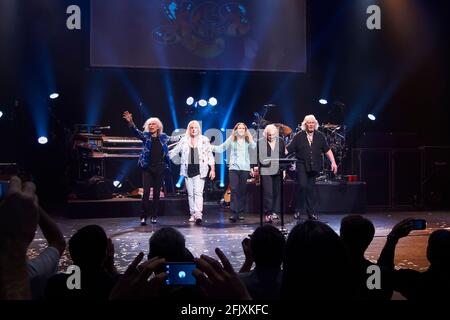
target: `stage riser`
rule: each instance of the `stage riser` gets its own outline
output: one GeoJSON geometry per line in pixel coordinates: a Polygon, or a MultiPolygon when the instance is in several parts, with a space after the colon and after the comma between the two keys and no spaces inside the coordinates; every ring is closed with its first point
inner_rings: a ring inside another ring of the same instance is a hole
{"type": "MultiPolygon", "coordinates": [[[[315,209],[317,213],[335,213],[339,214],[358,213],[362,213],[366,212],[366,184],[362,182],[340,184],[340,183],[317,182],[315,188],[315,209]]],[[[283,188],[283,194],[284,212],[288,214],[293,212],[292,203],[293,199],[298,197],[298,192],[295,187],[295,183],[289,181],[284,183],[283,188]]],[[[248,186],[247,211],[257,213],[260,211],[259,194],[259,186],[252,184],[248,186]]]]}

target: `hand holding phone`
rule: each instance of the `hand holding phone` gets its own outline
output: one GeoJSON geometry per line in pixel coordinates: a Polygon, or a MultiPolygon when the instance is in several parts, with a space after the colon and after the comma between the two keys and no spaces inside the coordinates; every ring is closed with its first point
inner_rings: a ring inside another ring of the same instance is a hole
{"type": "Polygon", "coordinates": [[[193,262],[167,262],[166,265],[166,271],[167,275],[166,284],[169,285],[196,285],[196,279],[192,273],[196,267],[196,264],[193,262]]]}

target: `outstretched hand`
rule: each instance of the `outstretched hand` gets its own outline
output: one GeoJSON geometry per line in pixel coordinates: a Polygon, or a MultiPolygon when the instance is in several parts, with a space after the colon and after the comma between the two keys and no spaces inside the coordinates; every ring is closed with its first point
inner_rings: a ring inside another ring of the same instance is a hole
{"type": "Polygon", "coordinates": [[[126,111],[123,113],[123,117],[128,123],[132,123],[133,121],[132,114],[130,112],[126,111]]]}
{"type": "Polygon", "coordinates": [[[251,297],[244,284],[239,278],[238,274],[234,270],[225,254],[217,247],[215,251],[219,258],[221,263],[215,259],[206,255],[201,255],[200,259],[195,259],[197,267],[193,272],[199,286],[208,298],[215,299],[228,299],[251,300],[251,297]]]}
{"type": "Polygon", "coordinates": [[[404,237],[408,236],[409,234],[413,229],[413,225],[412,223],[414,219],[410,218],[408,218],[401,221],[394,226],[391,231],[389,235],[389,237],[393,238],[397,240],[404,237]]]}

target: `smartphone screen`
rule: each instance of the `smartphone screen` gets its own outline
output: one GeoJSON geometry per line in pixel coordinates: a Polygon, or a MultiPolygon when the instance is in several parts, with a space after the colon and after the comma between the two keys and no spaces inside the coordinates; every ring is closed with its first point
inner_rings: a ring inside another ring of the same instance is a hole
{"type": "Polygon", "coordinates": [[[9,187],[9,181],[4,181],[0,180],[0,200],[2,200],[4,198],[9,187]]]}
{"type": "Polygon", "coordinates": [[[192,274],[193,270],[196,268],[196,264],[192,262],[186,263],[166,263],[166,272],[168,276],[166,280],[166,285],[196,285],[196,278],[192,274]]]}
{"type": "Polygon", "coordinates": [[[422,219],[414,219],[412,223],[413,223],[413,226],[414,230],[422,230],[426,229],[426,220],[422,219]]]}

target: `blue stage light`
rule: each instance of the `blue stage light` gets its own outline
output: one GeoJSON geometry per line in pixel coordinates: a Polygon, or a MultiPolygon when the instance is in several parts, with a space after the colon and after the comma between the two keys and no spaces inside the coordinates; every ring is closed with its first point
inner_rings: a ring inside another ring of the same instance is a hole
{"type": "Polygon", "coordinates": [[[44,136],[42,136],[38,138],[38,143],[43,145],[44,144],[48,143],[48,138],[44,136]]]}
{"type": "Polygon", "coordinates": [[[372,114],[368,114],[368,118],[372,121],[375,121],[376,120],[376,116],[372,114]]]}
{"type": "Polygon", "coordinates": [[[323,99],[319,99],[319,103],[325,105],[329,102],[327,100],[322,98],[323,99]]]}
{"type": "Polygon", "coordinates": [[[216,98],[215,97],[211,97],[208,102],[210,102],[208,103],[212,106],[216,106],[218,102],[216,98]]]}
{"type": "Polygon", "coordinates": [[[59,95],[58,93],[54,93],[50,94],[49,98],[50,96],[50,99],[56,99],[60,96],[59,95]]]}
{"type": "Polygon", "coordinates": [[[188,99],[187,97],[186,103],[189,107],[190,106],[194,104],[194,102],[195,102],[193,97],[189,97],[188,99]]]}

